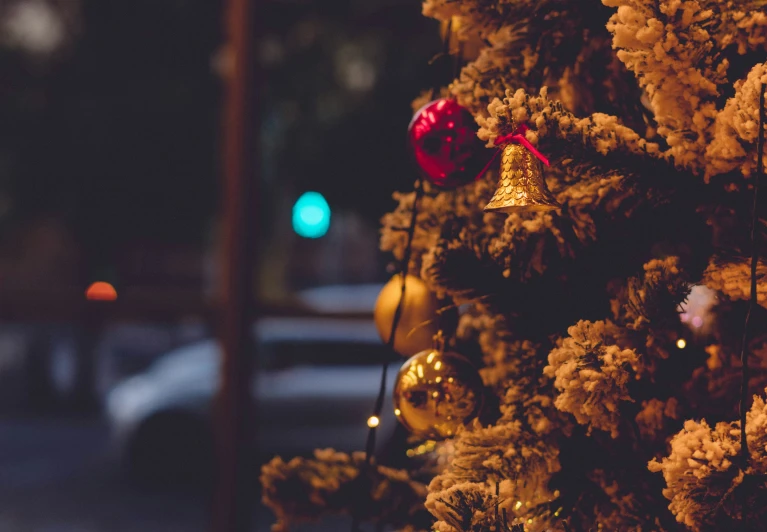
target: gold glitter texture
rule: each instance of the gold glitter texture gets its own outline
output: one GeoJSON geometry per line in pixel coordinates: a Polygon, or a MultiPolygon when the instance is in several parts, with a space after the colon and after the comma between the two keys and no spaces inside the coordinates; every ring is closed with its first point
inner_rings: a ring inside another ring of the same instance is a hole
{"type": "Polygon", "coordinates": [[[548,189],[544,179],[540,161],[528,150],[522,145],[515,143],[511,143],[504,146],[501,161],[500,179],[496,192],[484,210],[509,213],[516,212],[545,211],[561,207],[548,189]]]}

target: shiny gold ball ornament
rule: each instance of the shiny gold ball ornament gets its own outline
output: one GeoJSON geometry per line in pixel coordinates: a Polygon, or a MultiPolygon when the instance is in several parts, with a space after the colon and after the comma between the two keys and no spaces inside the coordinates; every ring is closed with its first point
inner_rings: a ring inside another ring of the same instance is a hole
{"type": "Polygon", "coordinates": [[[509,143],[504,146],[501,161],[500,177],[496,192],[484,210],[509,213],[516,212],[545,211],[560,208],[559,204],[548,189],[544,179],[541,163],[535,155],[523,145],[516,143],[509,143]]]}
{"type": "MultiPolygon", "coordinates": [[[[405,297],[402,312],[397,326],[394,344],[394,351],[404,356],[410,356],[430,347],[434,336],[438,330],[438,313],[439,305],[436,297],[420,278],[407,274],[405,281],[405,297]]],[[[402,277],[398,273],[382,289],[377,299],[374,310],[374,318],[379,334],[384,342],[389,342],[394,316],[402,294],[402,277]]]]}
{"type": "Polygon", "coordinates": [[[456,431],[478,415],[483,403],[483,384],[477,369],[464,357],[456,353],[443,351],[436,349],[427,349],[410,358],[398,373],[395,383],[393,400],[394,412],[398,420],[414,435],[427,439],[443,439],[455,435],[456,431]]]}

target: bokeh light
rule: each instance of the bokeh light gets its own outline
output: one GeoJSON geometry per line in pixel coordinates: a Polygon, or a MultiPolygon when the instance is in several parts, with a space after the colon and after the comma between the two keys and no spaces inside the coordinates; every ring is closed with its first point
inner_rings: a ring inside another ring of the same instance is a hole
{"type": "Polygon", "coordinates": [[[321,193],[309,191],[302,194],[293,206],[292,222],[294,231],[300,236],[307,238],[319,238],[325,235],[329,229],[331,210],[326,200],[321,193]]]}
{"type": "Polygon", "coordinates": [[[87,289],[85,293],[87,300],[96,301],[113,301],[117,299],[117,293],[115,288],[110,283],[99,281],[90,285],[87,289]]]}
{"type": "Polygon", "coordinates": [[[713,309],[718,302],[716,292],[703,285],[695,285],[691,289],[686,301],[681,304],[680,320],[690,328],[695,335],[707,334],[713,327],[716,319],[716,315],[713,309]]]}

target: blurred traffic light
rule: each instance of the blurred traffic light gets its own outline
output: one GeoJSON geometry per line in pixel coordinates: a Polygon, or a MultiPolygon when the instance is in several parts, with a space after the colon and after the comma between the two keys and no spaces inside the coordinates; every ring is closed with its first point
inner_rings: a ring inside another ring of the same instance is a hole
{"type": "Polygon", "coordinates": [[[300,236],[307,238],[318,238],[324,236],[329,229],[331,210],[326,200],[321,193],[309,191],[302,194],[293,206],[292,222],[294,231],[300,236]]]}

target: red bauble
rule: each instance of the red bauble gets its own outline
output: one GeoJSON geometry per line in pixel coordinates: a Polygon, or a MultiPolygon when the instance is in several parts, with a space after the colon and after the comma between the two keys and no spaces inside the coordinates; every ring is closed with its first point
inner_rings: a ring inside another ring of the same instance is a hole
{"type": "Polygon", "coordinates": [[[452,188],[469,183],[475,180],[486,162],[487,156],[482,142],[476,135],[478,128],[471,114],[454,100],[444,98],[430,102],[416,112],[408,128],[408,140],[413,150],[416,161],[428,180],[434,185],[444,188],[452,188]]]}

